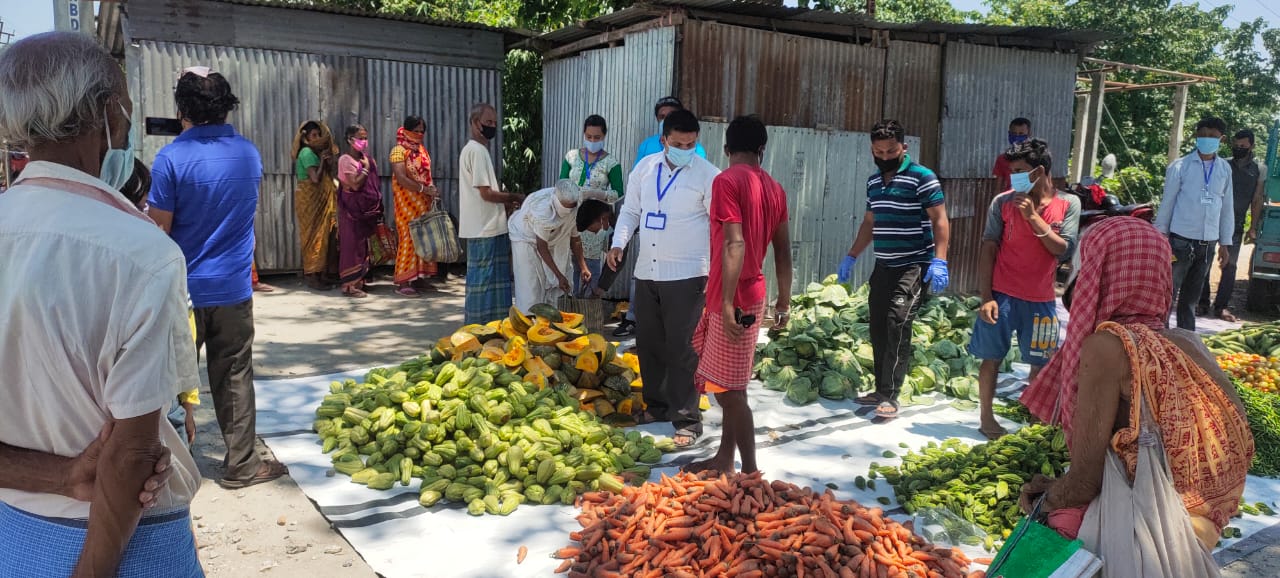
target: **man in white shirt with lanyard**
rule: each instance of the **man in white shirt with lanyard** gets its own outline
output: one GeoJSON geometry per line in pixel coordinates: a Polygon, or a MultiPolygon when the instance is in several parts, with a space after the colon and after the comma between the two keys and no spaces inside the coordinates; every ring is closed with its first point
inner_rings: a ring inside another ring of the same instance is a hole
{"type": "Polygon", "coordinates": [[[1218,118],[1205,118],[1196,125],[1196,150],[1172,163],[1167,170],[1163,196],[1155,222],[1155,227],[1169,238],[1173,255],[1174,304],[1178,328],[1193,331],[1196,325],[1195,309],[1210,271],[1215,245],[1219,246],[1218,262],[1223,267],[1229,258],[1234,226],[1232,170],[1230,163],[1217,155],[1226,127],[1224,121],[1218,118]]]}
{"type": "Polygon", "coordinates": [[[676,429],[674,439],[678,447],[690,447],[703,432],[694,379],[699,359],[692,346],[692,337],[705,304],[705,287],[709,270],[711,185],[720,170],[695,153],[700,129],[696,116],[686,110],[671,111],[663,123],[664,154],[649,155],[631,172],[607,263],[615,271],[623,259],[623,250],[636,232],[644,230],[635,267],[636,291],[632,306],[638,318],[636,343],[644,386],[643,393],[647,408],[642,422],[670,421],[676,429]]]}

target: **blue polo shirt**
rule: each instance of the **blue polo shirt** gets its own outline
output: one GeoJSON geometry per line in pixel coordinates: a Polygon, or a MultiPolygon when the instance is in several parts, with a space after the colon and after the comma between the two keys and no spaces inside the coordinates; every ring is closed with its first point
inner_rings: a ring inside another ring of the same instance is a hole
{"type": "Polygon", "coordinates": [[[234,305],[249,300],[252,295],[251,269],[254,251],[254,222],[263,170],[260,154],[251,142],[237,134],[230,124],[192,127],[158,153],[152,167],[152,182],[148,202],[151,207],[173,213],[171,236],[185,254],[188,273],[188,288],[194,308],[234,305]]]}
{"type": "MultiPolygon", "coordinates": [[[[638,148],[637,157],[633,164],[633,170],[643,158],[664,151],[665,149],[661,142],[661,134],[655,134],[645,139],[638,148]]],[[[707,158],[706,152],[702,144],[698,142],[695,147],[695,153],[703,158],[707,158]]]]}
{"type": "Polygon", "coordinates": [[[877,260],[892,268],[918,264],[928,264],[934,256],[934,241],[931,221],[927,213],[927,209],[944,204],[944,196],[939,180],[933,171],[912,161],[909,155],[904,155],[902,163],[889,183],[884,183],[882,174],[877,171],[868,179],[867,210],[874,214],[873,243],[877,260]]]}

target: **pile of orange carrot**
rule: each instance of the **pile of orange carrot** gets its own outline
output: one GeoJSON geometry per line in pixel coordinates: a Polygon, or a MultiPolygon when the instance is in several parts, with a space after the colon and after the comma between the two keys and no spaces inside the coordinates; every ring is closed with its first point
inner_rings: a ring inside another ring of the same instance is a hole
{"type": "Polygon", "coordinates": [[[768,482],[759,473],[712,477],[682,473],[673,478],[664,475],[659,482],[624,488],[621,494],[594,491],[579,497],[581,531],[570,533],[577,545],[563,548],[553,555],[564,560],[556,572],[569,572],[569,578],[696,578],[756,578],[785,576],[827,578],[966,578],[970,560],[958,550],[934,547],[904,526],[884,516],[881,508],[866,508],[854,501],[837,501],[830,490],[820,493],[780,481],[768,482]]]}

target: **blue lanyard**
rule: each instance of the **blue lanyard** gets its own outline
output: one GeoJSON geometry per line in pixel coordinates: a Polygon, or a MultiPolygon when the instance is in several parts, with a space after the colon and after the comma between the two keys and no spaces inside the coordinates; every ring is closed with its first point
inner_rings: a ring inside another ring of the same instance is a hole
{"type": "Polygon", "coordinates": [[[1207,172],[1204,168],[1204,163],[1202,160],[1202,171],[1204,175],[1204,183],[1205,191],[1209,191],[1208,190],[1212,177],[1213,173],[1216,167],[1216,157],[1209,165],[1207,172]]]}
{"type": "Polygon", "coordinates": [[[659,164],[657,175],[656,187],[657,189],[657,199],[659,203],[664,199],[667,193],[676,180],[683,169],[683,167],[675,171],[671,179],[664,188],[661,183],[663,167],[663,164],[659,164]]]}
{"type": "Polygon", "coordinates": [[[590,153],[585,148],[582,149],[583,159],[585,167],[583,173],[582,183],[580,185],[584,184],[589,179],[593,169],[604,157],[603,151],[600,155],[594,162],[587,163],[586,161],[589,157],[590,153]]]}

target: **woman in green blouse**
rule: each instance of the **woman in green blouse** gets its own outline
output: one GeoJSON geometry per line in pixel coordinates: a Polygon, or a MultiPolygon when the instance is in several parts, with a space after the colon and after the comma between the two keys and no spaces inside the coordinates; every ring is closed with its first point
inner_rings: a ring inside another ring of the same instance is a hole
{"type": "Polygon", "coordinates": [[[567,179],[578,185],[584,192],[589,191],[605,194],[601,197],[621,198],[624,193],[624,183],[621,165],[617,158],[604,149],[607,127],[605,119],[598,115],[590,115],[584,123],[584,141],[582,147],[569,150],[561,164],[560,179],[567,179]]]}

